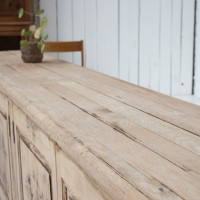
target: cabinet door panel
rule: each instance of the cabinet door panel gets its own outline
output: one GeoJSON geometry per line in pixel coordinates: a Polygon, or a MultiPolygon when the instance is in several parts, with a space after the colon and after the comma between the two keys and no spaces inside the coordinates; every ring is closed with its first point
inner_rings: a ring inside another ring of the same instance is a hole
{"type": "Polygon", "coordinates": [[[8,199],[11,199],[11,183],[10,166],[10,160],[9,153],[10,155],[9,148],[9,134],[7,130],[7,121],[0,112],[0,187],[4,187],[1,189],[3,189],[8,199]]]}
{"type": "Polygon", "coordinates": [[[48,200],[52,199],[51,196],[51,189],[50,176],[48,172],[42,164],[37,158],[30,150],[22,140],[20,140],[21,160],[22,171],[22,175],[23,195],[25,200],[48,200]]]}
{"type": "Polygon", "coordinates": [[[60,150],[58,150],[57,153],[57,165],[58,185],[58,199],[67,200],[103,200],[107,199],[98,189],[84,172],[78,167],[60,150]]]}
{"type": "MultiPolygon", "coordinates": [[[[53,200],[57,200],[57,189],[56,168],[56,163],[55,146],[53,142],[50,139],[33,121],[20,110],[17,106],[13,105],[13,110],[14,118],[16,129],[16,138],[19,138],[20,142],[20,144],[22,140],[28,147],[30,151],[34,154],[37,159],[45,168],[49,173],[51,180],[50,179],[51,184],[52,192],[51,190],[52,198],[53,200]]],[[[17,160],[21,160],[24,158],[20,158],[17,160]]],[[[24,166],[19,166],[20,169],[24,166]]]]}

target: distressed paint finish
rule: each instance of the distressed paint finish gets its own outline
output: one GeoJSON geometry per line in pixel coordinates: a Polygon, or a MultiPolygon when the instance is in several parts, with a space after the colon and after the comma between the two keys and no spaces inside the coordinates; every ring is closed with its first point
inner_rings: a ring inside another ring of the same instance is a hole
{"type": "Polygon", "coordinates": [[[20,142],[21,157],[22,175],[23,195],[24,199],[31,200],[52,200],[51,196],[50,181],[50,176],[48,172],[40,162],[30,150],[22,140],[20,142]]]}
{"type": "Polygon", "coordinates": [[[0,186],[2,191],[0,195],[0,197],[3,196],[2,199],[5,198],[11,200],[12,196],[11,186],[11,182],[10,155],[10,150],[9,131],[8,126],[9,128],[8,122],[9,124],[8,115],[8,105],[6,97],[0,93],[0,186]]]}
{"type": "Polygon", "coordinates": [[[10,198],[11,200],[11,183],[10,166],[10,158],[9,153],[10,155],[9,144],[9,135],[7,129],[7,122],[3,115],[0,112],[0,185],[3,186],[4,191],[9,200],[10,198]]]}

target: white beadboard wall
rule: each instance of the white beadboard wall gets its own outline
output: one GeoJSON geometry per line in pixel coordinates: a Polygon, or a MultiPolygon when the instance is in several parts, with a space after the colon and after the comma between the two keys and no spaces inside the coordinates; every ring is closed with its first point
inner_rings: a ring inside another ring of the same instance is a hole
{"type": "MultiPolygon", "coordinates": [[[[194,16],[195,0],[47,0],[40,0],[41,8],[45,8],[49,21],[47,31],[50,36],[49,40],[67,41],[70,40],[84,40],[85,56],[85,66],[95,70],[163,93],[171,95],[191,95],[192,87],[193,57],[194,23],[194,16]]],[[[59,57],[75,63],[80,64],[80,53],[69,53],[60,55],[59,57]]]]}
{"type": "Polygon", "coordinates": [[[196,22],[196,36],[195,41],[196,39],[195,44],[196,42],[195,48],[196,46],[195,51],[195,94],[199,99],[200,97],[200,0],[197,0],[197,5],[196,22]]]}

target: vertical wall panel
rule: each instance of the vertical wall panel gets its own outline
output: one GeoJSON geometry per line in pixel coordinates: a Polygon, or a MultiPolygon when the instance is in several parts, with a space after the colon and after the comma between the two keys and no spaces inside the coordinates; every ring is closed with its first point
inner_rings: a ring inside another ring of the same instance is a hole
{"type": "Polygon", "coordinates": [[[139,85],[149,88],[150,86],[150,31],[149,31],[151,28],[151,13],[149,9],[151,6],[151,0],[140,0],[140,31],[139,29],[140,35],[140,41],[139,39],[140,44],[139,57],[140,62],[139,69],[139,85]]]}
{"type": "MultiPolygon", "coordinates": [[[[48,41],[57,41],[58,37],[57,22],[57,0],[49,0],[48,3],[48,7],[46,0],[40,0],[40,7],[41,9],[45,9],[45,16],[47,16],[48,21],[44,31],[45,34],[48,34],[48,41]]],[[[57,53],[48,53],[53,56],[57,56],[57,53]]]]}
{"type": "Polygon", "coordinates": [[[160,58],[160,5],[161,1],[159,0],[150,0],[151,4],[151,6],[149,7],[151,18],[150,17],[151,23],[151,25],[149,31],[150,50],[149,48],[150,53],[149,62],[150,66],[150,88],[156,91],[159,91],[159,87],[160,65],[159,66],[160,58]]]}
{"type": "Polygon", "coordinates": [[[171,93],[172,95],[176,95],[180,94],[180,83],[181,79],[180,78],[181,60],[181,45],[182,47],[181,40],[182,21],[182,0],[178,0],[174,1],[174,0],[172,2],[172,24],[171,43],[171,66],[172,73],[171,88],[171,93]]]}
{"type": "Polygon", "coordinates": [[[196,40],[195,57],[195,95],[200,98],[200,55],[199,57],[200,53],[200,0],[197,0],[197,9],[196,26],[196,40]]]}
{"type": "MultiPolygon", "coordinates": [[[[72,20],[73,18],[73,25],[72,23],[73,29],[73,40],[77,41],[80,40],[85,40],[85,0],[72,0],[72,6],[73,10],[72,11],[73,15],[72,20]]],[[[81,57],[80,53],[76,52],[73,56],[73,63],[80,65],[81,61],[81,57]]]]}
{"type": "Polygon", "coordinates": [[[115,77],[118,77],[118,0],[98,0],[97,3],[97,50],[98,70],[101,72],[111,75],[115,77]]]}
{"type": "MultiPolygon", "coordinates": [[[[56,40],[57,36],[59,41],[76,40],[84,39],[85,55],[85,65],[90,68],[154,90],[173,95],[191,94],[192,86],[193,50],[194,6],[194,0],[56,0],[49,0],[53,2],[51,3],[41,0],[41,7],[44,7],[48,13],[49,21],[52,23],[46,28],[51,40],[56,40]],[[56,24],[56,4],[57,6],[57,18],[58,24],[56,24]]],[[[60,58],[79,64],[80,64],[80,53],[66,53],[60,56],[60,58]]]]}
{"type": "Polygon", "coordinates": [[[119,37],[120,37],[119,56],[119,77],[124,80],[134,83],[138,84],[138,53],[139,45],[138,41],[139,37],[139,0],[120,0],[120,15],[119,13],[120,18],[119,37]]]}
{"type": "Polygon", "coordinates": [[[160,1],[160,26],[160,84],[160,92],[164,93],[169,95],[171,92],[171,43],[172,23],[172,1],[174,0],[164,0],[160,1]]]}
{"type": "Polygon", "coordinates": [[[181,89],[180,93],[183,94],[191,94],[192,90],[192,75],[193,67],[192,69],[193,63],[193,48],[194,28],[194,6],[195,0],[183,0],[183,6],[182,25],[182,51],[181,80],[181,89]]]}
{"type": "Polygon", "coordinates": [[[57,4],[56,0],[48,0],[48,7],[46,1],[47,0],[40,0],[40,7],[41,9],[45,9],[45,15],[47,16],[48,20],[47,27],[45,29],[45,33],[48,33],[49,37],[48,40],[51,41],[56,41],[57,39],[57,4]]]}
{"type": "Polygon", "coordinates": [[[120,18],[119,27],[120,25],[119,32],[119,37],[120,41],[119,46],[119,78],[123,80],[129,81],[129,71],[130,63],[129,56],[130,48],[129,50],[130,39],[129,34],[130,34],[129,30],[130,22],[129,23],[130,15],[129,8],[130,4],[130,0],[120,0],[120,5],[119,3],[120,9],[120,18]]]}
{"type": "Polygon", "coordinates": [[[85,0],[85,40],[85,65],[89,68],[96,70],[97,70],[97,31],[97,9],[96,11],[97,5],[97,0],[85,0]]]}
{"type": "Polygon", "coordinates": [[[140,61],[139,70],[139,84],[144,87],[147,87],[153,89],[158,90],[159,86],[159,32],[159,1],[157,0],[141,0],[140,9],[140,53],[139,57],[140,61]]]}
{"type": "MultiPolygon", "coordinates": [[[[58,40],[61,41],[72,41],[73,37],[72,20],[73,20],[72,11],[72,0],[59,0],[58,2],[57,0],[58,6],[58,14],[57,12],[58,18],[58,40]]],[[[59,58],[63,59],[70,62],[73,62],[72,53],[60,53],[59,56],[59,58]]]]}
{"type": "Polygon", "coordinates": [[[139,79],[138,75],[139,71],[139,34],[140,34],[139,29],[139,25],[140,21],[139,17],[140,7],[140,0],[129,0],[129,42],[129,53],[128,51],[129,59],[129,81],[132,83],[138,84],[139,79]]]}

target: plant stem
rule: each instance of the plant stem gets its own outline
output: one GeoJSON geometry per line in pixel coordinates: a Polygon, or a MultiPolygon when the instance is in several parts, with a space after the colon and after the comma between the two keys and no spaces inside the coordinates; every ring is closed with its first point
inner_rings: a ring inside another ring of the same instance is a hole
{"type": "Polygon", "coordinates": [[[37,14],[33,14],[26,11],[23,12],[31,16],[34,16],[39,17],[41,15],[37,14]]]}

